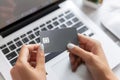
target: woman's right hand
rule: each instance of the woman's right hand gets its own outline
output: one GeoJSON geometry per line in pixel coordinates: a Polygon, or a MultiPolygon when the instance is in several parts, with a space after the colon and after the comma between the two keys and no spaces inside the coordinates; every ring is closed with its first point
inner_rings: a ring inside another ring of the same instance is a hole
{"type": "Polygon", "coordinates": [[[117,78],[112,71],[109,66],[105,57],[104,52],[102,48],[100,43],[97,41],[88,37],[84,36],[80,34],[79,33],[78,38],[80,43],[80,47],[75,45],[71,43],[70,42],[67,46],[69,50],[70,54],[69,53],[71,64],[72,70],[75,71],[76,71],[76,70],[80,64],[84,62],[86,65],[92,76],[94,80],[118,80],[117,78]]]}
{"type": "Polygon", "coordinates": [[[40,44],[32,44],[30,45],[23,45],[20,51],[19,56],[16,63],[12,69],[11,70],[11,75],[13,80],[46,80],[46,76],[45,63],[45,59],[44,52],[41,44],[41,47],[40,44]]]}

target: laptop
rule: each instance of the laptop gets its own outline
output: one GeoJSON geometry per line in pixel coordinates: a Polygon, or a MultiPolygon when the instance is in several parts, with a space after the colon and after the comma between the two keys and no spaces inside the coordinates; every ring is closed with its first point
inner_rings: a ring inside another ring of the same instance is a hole
{"type": "MultiPolygon", "coordinates": [[[[40,43],[40,39],[39,32],[42,31],[52,30],[66,28],[74,27],[77,29],[78,33],[85,35],[100,41],[105,52],[106,57],[111,68],[112,69],[116,67],[120,62],[120,57],[119,51],[120,53],[120,49],[104,32],[89,19],[84,14],[72,1],[68,0],[34,0],[18,0],[14,1],[12,0],[8,1],[2,0],[0,2],[0,73],[3,79],[4,80],[12,80],[10,75],[10,71],[11,69],[14,65],[16,61],[19,54],[20,49],[23,44],[33,44],[40,43]]],[[[69,55],[67,51],[63,51],[65,52],[56,52],[45,54],[46,64],[46,70],[48,74],[47,76],[47,80],[86,80],[91,79],[91,77],[85,65],[81,65],[75,73],[72,72],[70,66],[69,55]]]]}
{"type": "Polygon", "coordinates": [[[116,37],[120,39],[120,26],[119,28],[120,24],[120,14],[119,16],[120,12],[120,4],[119,6],[120,1],[119,0],[111,1],[113,0],[109,1],[105,0],[107,1],[104,1],[104,3],[101,8],[100,10],[101,12],[100,16],[102,16],[100,18],[101,22],[104,26],[104,27],[114,34],[116,37]]]}
{"type": "Polygon", "coordinates": [[[120,39],[120,26],[119,28],[120,24],[120,14],[119,16],[120,12],[120,9],[116,9],[112,11],[106,11],[106,13],[103,17],[102,15],[101,23],[105,26],[104,27],[114,34],[116,37],[120,39]],[[106,14],[107,14],[107,15],[106,16],[106,14]],[[111,18],[112,18],[112,19],[111,20],[111,18]]]}

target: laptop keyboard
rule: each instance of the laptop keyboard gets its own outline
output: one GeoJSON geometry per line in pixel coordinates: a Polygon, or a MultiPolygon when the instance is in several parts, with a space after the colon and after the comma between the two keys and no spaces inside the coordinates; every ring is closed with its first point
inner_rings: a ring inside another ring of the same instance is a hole
{"type": "MultiPolygon", "coordinates": [[[[40,38],[39,34],[41,34],[38,32],[42,31],[46,31],[50,30],[59,29],[71,27],[75,27],[77,29],[78,33],[79,33],[90,36],[90,37],[94,35],[94,33],[92,32],[86,34],[84,33],[90,29],[82,23],[84,22],[82,22],[69,10],[57,16],[52,19],[47,21],[47,22],[40,25],[39,24],[37,28],[36,26],[33,30],[31,30],[26,33],[21,35],[22,36],[17,37],[14,39],[8,42],[8,43],[1,46],[0,45],[0,49],[1,49],[5,56],[13,67],[15,63],[19,54],[19,50],[20,51],[22,45],[25,44],[33,44],[40,43],[40,38]]],[[[60,54],[60,52],[55,52],[46,56],[46,62],[50,60],[60,54]]]]}

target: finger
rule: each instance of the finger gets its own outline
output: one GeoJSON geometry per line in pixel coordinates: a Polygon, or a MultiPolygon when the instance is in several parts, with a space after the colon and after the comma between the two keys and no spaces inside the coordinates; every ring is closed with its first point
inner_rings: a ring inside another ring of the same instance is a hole
{"type": "Polygon", "coordinates": [[[93,45],[96,46],[98,42],[95,42],[97,41],[93,39],[88,37],[81,34],[78,34],[78,38],[81,44],[87,45],[89,47],[93,47],[93,45]]]}
{"type": "Polygon", "coordinates": [[[80,42],[81,45],[85,45],[81,47],[85,47],[83,49],[87,50],[88,51],[92,52],[97,55],[100,54],[97,52],[102,51],[102,48],[100,42],[91,38],[88,37],[80,34],[78,34],[78,38],[80,42]]]}
{"type": "Polygon", "coordinates": [[[28,61],[30,57],[30,53],[38,48],[38,45],[23,45],[20,51],[20,53],[18,59],[19,60],[24,61],[22,62],[27,62],[28,61]]]}
{"type": "Polygon", "coordinates": [[[72,66],[72,71],[75,72],[79,66],[80,64],[79,63],[81,62],[78,62],[79,58],[77,58],[72,66]]]}
{"type": "Polygon", "coordinates": [[[18,72],[16,68],[14,67],[13,67],[10,72],[11,75],[13,80],[21,80],[21,78],[18,74],[18,72]]]}
{"type": "Polygon", "coordinates": [[[29,61],[35,61],[36,63],[36,60],[37,52],[33,52],[30,54],[30,58],[29,61]]]}
{"type": "Polygon", "coordinates": [[[35,52],[31,53],[30,57],[29,62],[30,65],[35,68],[36,66],[36,60],[37,54],[38,53],[35,52]]]}
{"type": "Polygon", "coordinates": [[[38,50],[39,46],[39,44],[30,44],[32,45],[27,45],[28,50],[29,48],[30,53],[38,50]]]}
{"type": "Polygon", "coordinates": [[[69,55],[71,65],[74,65],[75,61],[75,58],[73,54],[71,52],[69,55]]]}
{"type": "Polygon", "coordinates": [[[36,66],[36,62],[32,61],[30,62],[29,62],[31,66],[35,68],[36,66]]]}
{"type": "Polygon", "coordinates": [[[73,72],[75,72],[80,64],[82,64],[82,62],[81,58],[80,58],[72,53],[69,54],[71,64],[71,68],[73,72]]]}
{"type": "Polygon", "coordinates": [[[18,60],[19,62],[19,60],[23,62],[27,62],[29,55],[29,50],[26,45],[23,45],[21,49],[19,55],[18,60]]]}
{"type": "Polygon", "coordinates": [[[74,73],[75,69],[74,70],[75,66],[74,68],[75,65],[75,56],[71,53],[69,54],[71,66],[71,68],[74,73]]]}
{"type": "Polygon", "coordinates": [[[86,60],[90,57],[92,56],[90,55],[93,55],[88,52],[77,46],[71,43],[70,42],[67,46],[70,52],[71,52],[75,55],[80,57],[81,58],[85,61],[86,60]]]}
{"type": "Polygon", "coordinates": [[[37,56],[36,59],[37,57],[36,61],[37,59],[36,64],[36,69],[40,70],[40,72],[42,68],[43,69],[45,70],[45,58],[43,48],[41,47],[43,47],[40,43],[40,45],[37,52],[37,56]]]}
{"type": "Polygon", "coordinates": [[[92,39],[88,37],[78,33],[78,39],[80,42],[81,43],[87,43],[88,41],[92,41],[89,39],[92,39]]]}
{"type": "Polygon", "coordinates": [[[80,48],[85,49],[85,45],[84,44],[80,44],[80,48]]]}

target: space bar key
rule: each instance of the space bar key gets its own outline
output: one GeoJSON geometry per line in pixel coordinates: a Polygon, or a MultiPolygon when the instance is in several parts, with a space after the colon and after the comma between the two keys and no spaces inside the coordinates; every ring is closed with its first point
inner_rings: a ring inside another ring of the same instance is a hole
{"type": "Polygon", "coordinates": [[[53,52],[49,54],[50,55],[45,56],[45,63],[54,58],[62,53],[63,52],[53,52]]]}

